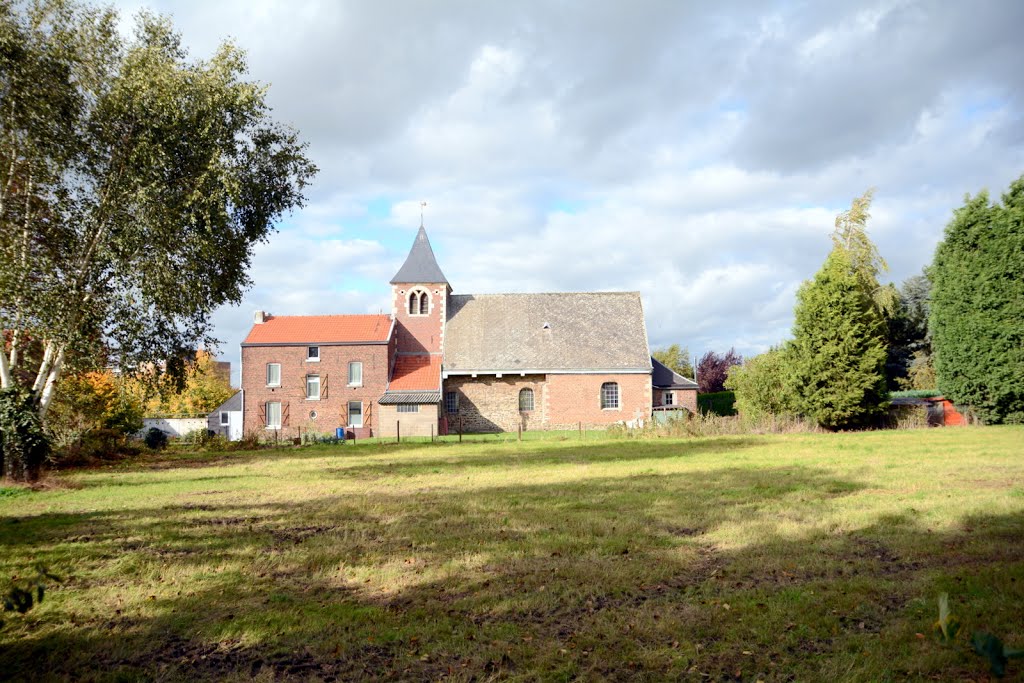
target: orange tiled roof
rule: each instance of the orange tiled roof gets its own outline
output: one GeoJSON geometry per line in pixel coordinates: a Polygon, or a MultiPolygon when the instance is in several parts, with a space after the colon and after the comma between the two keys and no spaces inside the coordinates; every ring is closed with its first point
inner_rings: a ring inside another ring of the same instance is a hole
{"type": "Polygon", "coordinates": [[[397,356],[394,371],[388,391],[438,391],[440,387],[441,356],[437,355],[430,356],[397,356]]]}
{"type": "Polygon", "coordinates": [[[371,314],[367,315],[280,316],[268,316],[264,322],[254,325],[243,343],[248,344],[258,344],[356,342],[387,342],[392,323],[390,315],[371,314]]]}

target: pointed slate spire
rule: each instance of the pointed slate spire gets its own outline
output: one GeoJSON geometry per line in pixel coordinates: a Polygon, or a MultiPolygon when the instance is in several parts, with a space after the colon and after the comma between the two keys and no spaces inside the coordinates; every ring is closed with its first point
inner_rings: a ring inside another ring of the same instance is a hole
{"type": "Polygon", "coordinates": [[[389,283],[394,284],[404,283],[408,284],[419,283],[448,283],[436,260],[424,227],[421,224],[413,245],[405,262],[389,283]]]}

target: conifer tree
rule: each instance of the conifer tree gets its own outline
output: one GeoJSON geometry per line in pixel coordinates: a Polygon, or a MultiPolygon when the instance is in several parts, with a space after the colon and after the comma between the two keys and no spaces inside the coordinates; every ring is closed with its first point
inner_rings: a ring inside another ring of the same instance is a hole
{"type": "Polygon", "coordinates": [[[972,407],[978,417],[987,422],[1024,422],[1024,176],[1020,176],[1002,197],[1002,204],[991,202],[986,191],[968,199],[946,227],[944,239],[937,248],[930,274],[932,281],[930,320],[935,369],[940,390],[955,403],[972,407]]]}

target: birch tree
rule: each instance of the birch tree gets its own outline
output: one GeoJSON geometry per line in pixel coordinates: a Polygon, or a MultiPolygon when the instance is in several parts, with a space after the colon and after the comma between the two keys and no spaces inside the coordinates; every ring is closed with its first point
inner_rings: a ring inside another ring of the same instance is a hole
{"type": "Polygon", "coordinates": [[[296,132],[275,122],[265,102],[266,88],[246,79],[245,55],[227,42],[207,61],[191,61],[168,19],[140,14],[134,37],[126,40],[117,32],[117,13],[61,0],[24,3],[0,0],[0,327],[4,332],[0,366],[0,388],[9,409],[0,409],[0,435],[6,460],[25,458],[17,429],[37,429],[43,422],[62,373],[112,360],[127,372],[142,364],[166,363],[171,374],[179,374],[195,348],[217,344],[210,334],[209,316],[220,304],[237,303],[250,283],[247,273],[254,245],[267,239],[277,219],[304,202],[303,190],[316,172],[296,132]],[[13,423],[2,415],[21,415],[13,423]]]}

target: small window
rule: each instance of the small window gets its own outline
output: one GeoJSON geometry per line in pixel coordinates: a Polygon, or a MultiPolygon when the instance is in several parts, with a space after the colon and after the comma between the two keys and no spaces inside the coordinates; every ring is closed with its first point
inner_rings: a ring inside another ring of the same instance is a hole
{"type": "Polygon", "coordinates": [[[362,403],[358,401],[348,402],[349,426],[350,427],[358,428],[363,426],[362,403]]]}
{"type": "Polygon", "coordinates": [[[663,405],[670,406],[674,405],[674,392],[665,392],[663,396],[663,405]]]}
{"type": "Polygon", "coordinates": [[[311,412],[310,410],[309,416],[310,420],[316,420],[318,416],[318,414],[316,410],[312,410],[311,412]]]}
{"type": "Polygon", "coordinates": [[[522,412],[534,411],[534,393],[532,389],[528,388],[522,388],[519,393],[519,410],[522,412]]]}
{"type": "Polygon", "coordinates": [[[319,375],[307,375],[306,380],[306,398],[309,400],[320,400],[320,379],[319,375]]]}
{"type": "Polygon", "coordinates": [[[409,293],[408,311],[410,315],[417,315],[419,309],[418,298],[418,294],[414,292],[409,293]]]}
{"type": "Polygon", "coordinates": [[[273,387],[280,386],[281,382],[281,365],[278,363],[267,363],[267,386],[271,386],[273,387]]]}
{"type": "Polygon", "coordinates": [[[229,426],[230,422],[229,412],[225,411],[220,411],[220,426],[229,426]]]}
{"type": "Polygon", "coordinates": [[[427,315],[429,312],[429,298],[427,293],[423,292],[420,296],[420,300],[419,311],[420,315],[427,315]]]}
{"type": "Polygon", "coordinates": [[[619,387],[617,383],[613,382],[607,382],[601,385],[601,409],[619,409],[619,387]]]}
{"type": "Polygon", "coordinates": [[[419,404],[399,404],[397,407],[397,413],[419,413],[419,404]]]}
{"type": "Polygon", "coordinates": [[[281,429],[281,402],[266,402],[266,425],[267,429],[281,429]]]}
{"type": "Polygon", "coordinates": [[[320,358],[319,350],[319,346],[308,346],[307,349],[307,361],[312,362],[319,362],[320,358]]]}
{"type": "Polygon", "coordinates": [[[357,361],[353,361],[348,363],[348,382],[349,386],[362,386],[362,363],[357,361]]]}
{"type": "Polygon", "coordinates": [[[453,391],[445,393],[445,412],[453,415],[458,413],[458,393],[453,391]]]}

